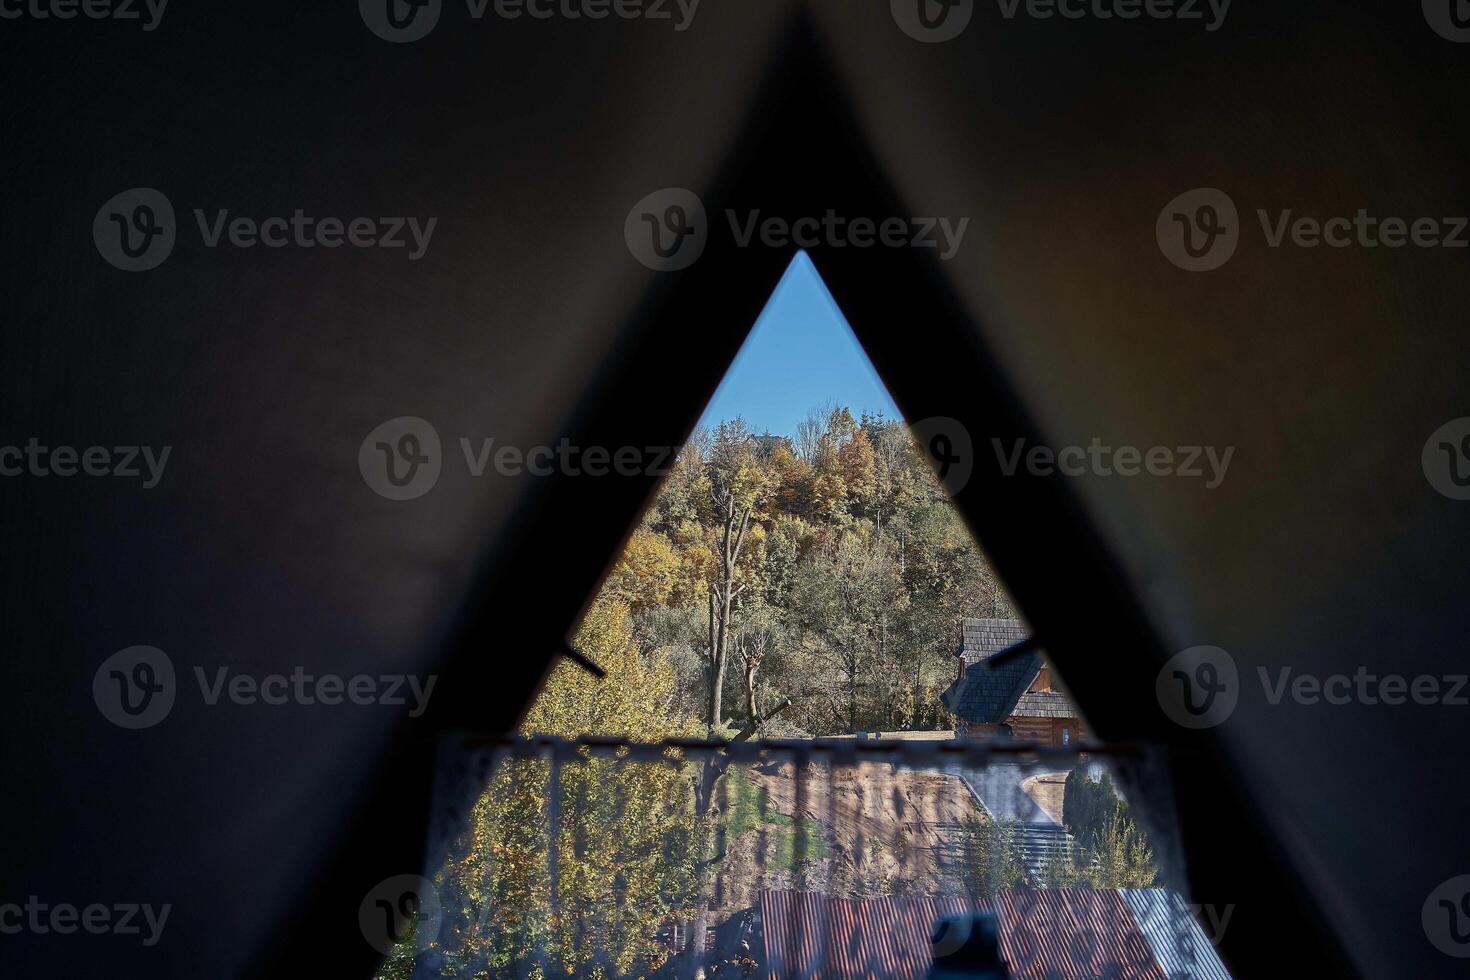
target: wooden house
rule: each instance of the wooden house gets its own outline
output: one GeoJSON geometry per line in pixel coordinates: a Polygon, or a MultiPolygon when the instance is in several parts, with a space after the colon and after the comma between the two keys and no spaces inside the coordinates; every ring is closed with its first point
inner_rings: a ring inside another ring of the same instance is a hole
{"type": "Polygon", "coordinates": [[[963,619],[956,680],[942,695],[943,702],[956,716],[957,734],[975,737],[1008,737],[1050,745],[1064,745],[1085,735],[1083,722],[1067,694],[1056,683],[1052,669],[1037,650],[996,658],[1028,637],[1028,629],[1016,619],[963,619]]]}

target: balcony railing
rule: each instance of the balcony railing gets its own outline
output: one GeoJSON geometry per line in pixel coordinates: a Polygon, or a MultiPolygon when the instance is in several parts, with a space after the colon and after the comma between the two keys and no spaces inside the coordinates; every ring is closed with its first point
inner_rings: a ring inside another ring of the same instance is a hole
{"type": "Polygon", "coordinates": [[[1158,755],[1139,749],[944,740],[672,741],[645,745],[616,739],[497,738],[454,742],[443,749],[423,890],[384,969],[384,977],[924,977],[933,960],[959,948],[974,915],[991,915],[1010,977],[1226,977],[1212,946],[1228,913],[1196,917],[1186,905],[1166,769],[1158,755]],[[1124,815],[1083,813],[1110,783],[1125,803],[1124,815]]]}

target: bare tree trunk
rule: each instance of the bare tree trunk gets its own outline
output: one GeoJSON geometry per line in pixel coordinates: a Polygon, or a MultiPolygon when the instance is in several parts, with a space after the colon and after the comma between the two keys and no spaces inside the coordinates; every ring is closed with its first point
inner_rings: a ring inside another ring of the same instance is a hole
{"type": "Polygon", "coordinates": [[[710,599],[713,619],[708,725],[712,731],[723,724],[723,683],[727,662],[734,600],[742,589],[735,581],[736,568],[752,515],[751,509],[737,515],[734,498],[725,501],[724,528],[719,577],[713,588],[710,599]]]}
{"type": "Polygon", "coordinates": [[[708,642],[706,650],[707,664],[707,678],[709,686],[707,703],[709,714],[708,723],[712,731],[719,723],[718,713],[719,709],[718,694],[721,684],[721,678],[716,674],[717,647],[716,632],[715,593],[712,589],[708,594],[708,642]]]}
{"type": "Polygon", "coordinates": [[[720,710],[719,695],[722,683],[718,652],[717,600],[718,584],[710,584],[707,597],[708,605],[708,645],[706,650],[707,662],[707,723],[712,737],[720,720],[717,714],[720,710]]]}
{"type": "Polygon", "coordinates": [[[756,695],[756,678],[760,663],[759,654],[747,653],[745,659],[744,680],[747,715],[751,724],[758,727],[761,720],[758,710],[756,695]]]}
{"type": "Polygon", "coordinates": [[[757,676],[767,650],[769,639],[767,635],[758,633],[747,642],[739,644],[744,670],[744,686],[747,714],[752,734],[756,733],[764,719],[759,710],[756,689],[757,676]]]}

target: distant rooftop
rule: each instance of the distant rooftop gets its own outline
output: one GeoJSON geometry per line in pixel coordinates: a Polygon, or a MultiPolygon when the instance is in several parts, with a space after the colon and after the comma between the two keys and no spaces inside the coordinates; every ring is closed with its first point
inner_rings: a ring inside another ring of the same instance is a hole
{"type": "Polygon", "coordinates": [[[962,621],[962,646],[960,652],[968,663],[974,663],[1027,638],[1030,634],[1026,626],[1017,619],[967,618],[962,621]]]}
{"type": "Polygon", "coordinates": [[[1010,619],[967,619],[962,622],[962,645],[958,652],[965,662],[964,674],[941,696],[944,704],[954,713],[972,723],[999,724],[1015,712],[1016,705],[1044,665],[1038,652],[1030,651],[993,666],[986,662],[997,653],[1027,638],[1030,632],[1021,621],[1010,619]]]}
{"type": "Polygon", "coordinates": [[[963,898],[908,896],[850,899],[813,892],[762,891],[758,904],[763,936],[763,976],[827,975],[845,978],[874,976],[919,980],[926,975],[934,949],[933,931],[936,920],[980,912],[992,912],[998,919],[1000,950],[1016,980],[1041,980],[1052,977],[1111,977],[1147,980],[1190,977],[1199,980],[1230,980],[1230,976],[1181,897],[1164,889],[1100,890],[1066,889],[1001,891],[993,898],[973,903],[963,898]]]}
{"type": "Polygon", "coordinates": [[[1069,718],[1077,717],[1077,711],[1065,694],[1059,691],[1039,692],[1027,691],[1020,696],[1010,714],[1011,716],[1028,717],[1069,718]]]}

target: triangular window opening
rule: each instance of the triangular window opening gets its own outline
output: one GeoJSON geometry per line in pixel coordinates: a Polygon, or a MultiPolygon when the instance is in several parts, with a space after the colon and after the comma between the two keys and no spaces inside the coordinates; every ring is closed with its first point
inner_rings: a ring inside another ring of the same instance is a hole
{"type": "MultiPolygon", "coordinates": [[[[672,729],[689,736],[805,738],[889,733],[999,737],[1004,732],[1061,745],[1059,720],[1078,718],[1074,708],[1042,725],[973,712],[993,678],[974,675],[964,698],[946,696],[964,683],[965,623],[1002,622],[1020,638],[1027,630],[807,255],[799,253],[778,285],[653,503],[636,527],[573,641],[579,651],[611,672],[606,686],[648,686],[650,672],[673,683],[671,691],[645,700],[646,725],[624,698],[609,698],[607,712],[559,703],[565,685],[582,679],[561,669],[526,718],[526,732],[646,738],[672,729]],[[638,657],[621,647],[624,627],[631,632],[638,657]]],[[[1024,713],[1023,692],[1049,690],[1035,670],[1020,689],[996,693],[1024,713]]]]}
{"type": "Polygon", "coordinates": [[[1164,964],[1187,963],[1201,975],[1226,976],[1209,940],[1168,883],[1180,882],[1171,812],[1122,761],[1084,753],[1090,731],[958,513],[916,432],[900,414],[808,256],[796,255],[648,511],[640,518],[570,642],[603,676],[564,658],[525,716],[519,742],[467,754],[452,771],[483,773],[469,800],[442,801],[461,820],[454,834],[431,843],[435,914],[392,952],[382,977],[435,976],[925,976],[932,962],[1004,956],[1013,976],[1045,976],[1060,963],[1070,975],[1165,976],[1164,964]],[[1020,744],[1045,746],[1064,756],[1054,760],[1007,753],[1020,744]],[[936,921],[964,922],[946,938],[936,921]]]}

